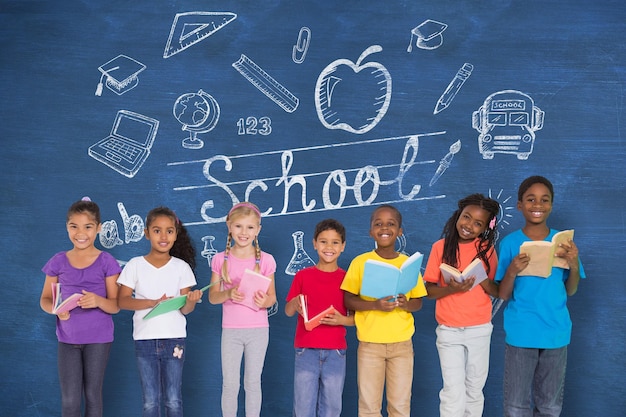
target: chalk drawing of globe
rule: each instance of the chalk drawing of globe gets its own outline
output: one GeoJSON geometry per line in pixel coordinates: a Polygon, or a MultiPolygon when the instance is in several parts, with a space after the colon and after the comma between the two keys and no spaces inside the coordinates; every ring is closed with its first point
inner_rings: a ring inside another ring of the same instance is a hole
{"type": "Polygon", "coordinates": [[[190,149],[199,149],[203,147],[204,142],[196,136],[200,133],[206,133],[212,130],[216,125],[219,119],[220,112],[220,108],[217,102],[213,97],[200,89],[197,93],[186,93],[177,98],[173,107],[173,114],[176,119],[182,126],[182,130],[190,132],[190,136],[182,141],[182,147],[190,149]]]}

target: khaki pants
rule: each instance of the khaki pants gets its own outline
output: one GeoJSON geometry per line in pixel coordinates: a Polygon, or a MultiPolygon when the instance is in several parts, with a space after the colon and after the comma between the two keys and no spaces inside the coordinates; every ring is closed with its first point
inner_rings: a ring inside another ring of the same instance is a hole
{"type": "Polygon", "coordinates": [[[410,406],[412,389],[414,356],[412,340],[387,344],[379,343],[359,342],[357,353],[357,374],[359,398],[358,403],[358,417],[381,417],[383,389],[386,389],[387,409],[388,417],[410,417],[410,406]]]}

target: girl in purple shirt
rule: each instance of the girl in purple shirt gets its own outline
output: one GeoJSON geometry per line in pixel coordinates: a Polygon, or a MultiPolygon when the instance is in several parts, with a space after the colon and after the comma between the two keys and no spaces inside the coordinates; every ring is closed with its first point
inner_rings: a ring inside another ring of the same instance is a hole
{"type": "Polygon", "coordinates": [[[117,286],[116,281],[121,269],[118,263],[110,254],[101,251],[94,246],[95,239],[101,227],[100,212],[98,205],[86,197],[76,202],[68,210],[66,224],[69,238],[73,245],[72,249],[55,254],[46,264],[42,270],[46,275],[40,300],[40,306],[46,313],[53,314],[53,284],[60,284],[61,299],[65,299],[75,293],[82,294],[75,308],[69,311],[56,314],[56,332],[58,340],[58,366],[63,417],[81,417],[81,404],[83,393],[85,402],[85,415],[91,417],[102,417],[102,390],[104,375],[113,338],[113,324],[112,315],[119,311],[117,304],[117,286]]]}

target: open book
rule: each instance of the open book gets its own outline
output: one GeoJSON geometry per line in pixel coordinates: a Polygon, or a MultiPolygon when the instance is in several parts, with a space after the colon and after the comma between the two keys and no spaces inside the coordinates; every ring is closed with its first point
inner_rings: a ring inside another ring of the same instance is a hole
{"type": "Polygon", "coordinates": [[[525,253],[529,255],[530,261],[527,267],[518,274],[520,276],[536,276],[546,278],[551,274],[552,267],[556,267],[570,269],[565,259],[555,256],[561,243],[565,243],[574,237],[574,229],[557,232],[550,241],[527,241],[522,244],[520,248],[520,253],[525,253]]]}
{"type": "MultiPolygon", "coordinates": [[[[187,294],[182,295],[166,299],[160,302],[151,309],[143,318],[145,320],[182,308],[185,304],[187,299],[187,294]]],[[[219,280],[200,289],[203,292],[212,286],[220,282],[219,280]]]]}
{"type": "Polygon", "coordinates": [[[62,301],[61,294],[61,284],[57,282],[51,283],[52,289],[52,306],[53,304],[52,314],[59,314],[70,311],[78,306],[78,300],[84,295],[80,293],[75,293],[70,296],[66,299],[62,301]]]}
{"type": "Polygon", "coordinates": [[[329,315],[333,314],[337,311],[332,304],[323,311],[311,318],[309,318],[307,300],[305,295],[300,294],[300,303],[302,307],[305,328],[308,332],[312,330],[321,324],[321,319],[329,315]]]}
{"type": "Polygon", "coordinates": [[[245,269],[241,280],[238,286],[237,291],[244,294],[244,300],[240,302],[233,300],[232,301],[246,306],[256,311],[262,309],[255,304],[254,299],[255,294],[259,291],[266,293],[268,290],[272,281],[271,279],[250,269],[245,269]]]}
{"type": "Polygon", "coordinates": [[[400,268],[386,262],[375,260],[367,260],[365,263],[360,292],[360,294],[377,299],[400,294],[406,294],[417,285],[421,267],[423,260],[423,254],[416,252],[407,259],[400,268]]]}
{"type": "Polygon", "coordinates": [[[439,268],[446,283],[450,283],[451,278],[460,283],[473,276],[475,277],[475,281],[472,287],[472,289],[478,285],[484,280],[488,278],[482,259],[476,258],[462,271],[460,271],[456,268],[444,263],[441,264],[439,268]]]}

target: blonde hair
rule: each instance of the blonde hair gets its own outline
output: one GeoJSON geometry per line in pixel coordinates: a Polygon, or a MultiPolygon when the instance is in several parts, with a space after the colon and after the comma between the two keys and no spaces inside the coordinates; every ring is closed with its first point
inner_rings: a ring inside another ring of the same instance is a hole
{"type": "MultiPolygon", "coordinates": [[[[233,206],[226,217],[226,222],[232,221],[234,219],[251,215],[257,216],[260,226],[261,220],[261,213],[257,206],[249,202],[241,202],[233,206]]],[[[229,254],[231,248],[232,236],[229,230],[226,246],[224,253],[224,261],[222,267],[222,278],[227,282],[231,282],[228,272],[228,268],[227,266],[229,254]]],[[[260,274],[260,269],[261,251],[258,240],[258,235],[254,237],[255,257],[255,264],[254,271],[260,274]]]]}

